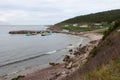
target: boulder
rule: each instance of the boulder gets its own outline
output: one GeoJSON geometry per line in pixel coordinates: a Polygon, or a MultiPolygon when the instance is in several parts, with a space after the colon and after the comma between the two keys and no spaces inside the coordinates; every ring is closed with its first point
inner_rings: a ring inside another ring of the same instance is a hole
{"type": "Polygon", "coordinates": [[[70,62],[66,67],[67,69],[71,69],[72,67],[73,62],[70,62]]]}
{"type": "Polygon", "coordinates": [[[20,75],[15,78],[11,79],[12,80],[18,80],[25,77],[26,76],[20,75]]]}
{"type": "Polygon", "coordinates": [[[69,55],[66,55],[63,60],[65,62],[70,62],[71,59],[69,55]]]}
{"type": "Polygon", "coordinates": [[[48,64],[54,66],[59,65],[59,63],[55,63],[51,62],[48,64]]]}

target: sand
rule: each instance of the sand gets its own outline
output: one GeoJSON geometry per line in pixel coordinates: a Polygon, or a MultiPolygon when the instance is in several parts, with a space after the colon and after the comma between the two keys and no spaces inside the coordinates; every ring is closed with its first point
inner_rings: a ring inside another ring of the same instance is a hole
{"type": "Polygon", "coordinates": [[[90,39],[92,40],[90,41],[99,40],[103,37],[103,35],[95,33],[87,33],[82,36],[87,37],[90,39]]]}

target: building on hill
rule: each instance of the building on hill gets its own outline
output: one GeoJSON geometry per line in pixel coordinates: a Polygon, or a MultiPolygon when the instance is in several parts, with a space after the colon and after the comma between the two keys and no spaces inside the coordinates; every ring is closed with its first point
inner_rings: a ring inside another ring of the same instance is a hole
{"type": "Polygon", "coordinates": [[[74,27],[77,27],[79,25],[77,24],[73,24],[74,27]]]}
{"type": "Polygon", "coordinates": [[[63,29],[62,32],[69,32],[69,30],[63,29]]]}
{"type": "Polygon", "coordinates": [[[95,26],[102,26],[102,23],[94,23],[95,26]]]}
{"type": "Polygon", "coordinates": [[[65,27],[68,27],[70,25],[65,25],[65,27]]]}
{"type": "Polygon", "coordinates": [[[89,26],[87,25],[82,25],[79,27],[87,28],[89,26]]]}

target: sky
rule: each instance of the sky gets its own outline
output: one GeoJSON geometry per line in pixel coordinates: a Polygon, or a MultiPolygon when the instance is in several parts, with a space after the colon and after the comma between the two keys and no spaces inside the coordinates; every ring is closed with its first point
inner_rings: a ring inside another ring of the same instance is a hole
{"type": "Polygon", "coordinates": [[[104,11],[116,9],[120,9],[120,0],[0,0],[0,22],[5,22],[16,25],[48,25],[55,24],[64,20],[77,16],[93,13],[104,11]]]}

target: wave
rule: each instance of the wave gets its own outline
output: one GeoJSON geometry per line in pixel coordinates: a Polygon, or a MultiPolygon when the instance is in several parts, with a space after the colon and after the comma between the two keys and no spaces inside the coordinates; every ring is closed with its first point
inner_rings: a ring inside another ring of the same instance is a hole
{"type": "Polygon", "coordinates": [[[47,53],[34,56],[23,59],[11,62],[6,63],[4,64],[0,64],[0,67],[2,67],[14,64],[26,61],[37,58],[48,55],[51,55],[62,50],[72,48],[76,46],[67,46],[66,48],[55,50],[47,52],[47,53]]]}
{"type": "Polygon", "coordinates": [[[37,58],[47,55],[50,55],[57,52],[57,50],[53,50],[53,51],[48,52],[44,54],[39,55],[30,57],[20,60],[12,62],[10,62],[5,64],[1,64],[0,67],[2,67],[10,65],[17,63],[23,62],[26,61],[37,58]]]}
{"type": "Polygon", "coordinates": [[[57,52],[57,50],[52,50],[54,51],[51,51],[45,54],[52,54],[57,52]]]}
{"type": "Polygon", "coordinates": [[[42,54],[40,55],[35,56],[31,57],[30,57],[20,60],[12,62],[11,62],[4,64],[0,65],[0,67],[2,67],[10,65],[17,63],[24,62],[22,61],[27,61],[33,59],[43,56],[47,55],[49,54],[42,54]]]}
{"type": "Polygon", "coordinates": [[[67,46],[68,49],[74,48],[76,46],[67,46]]]}

